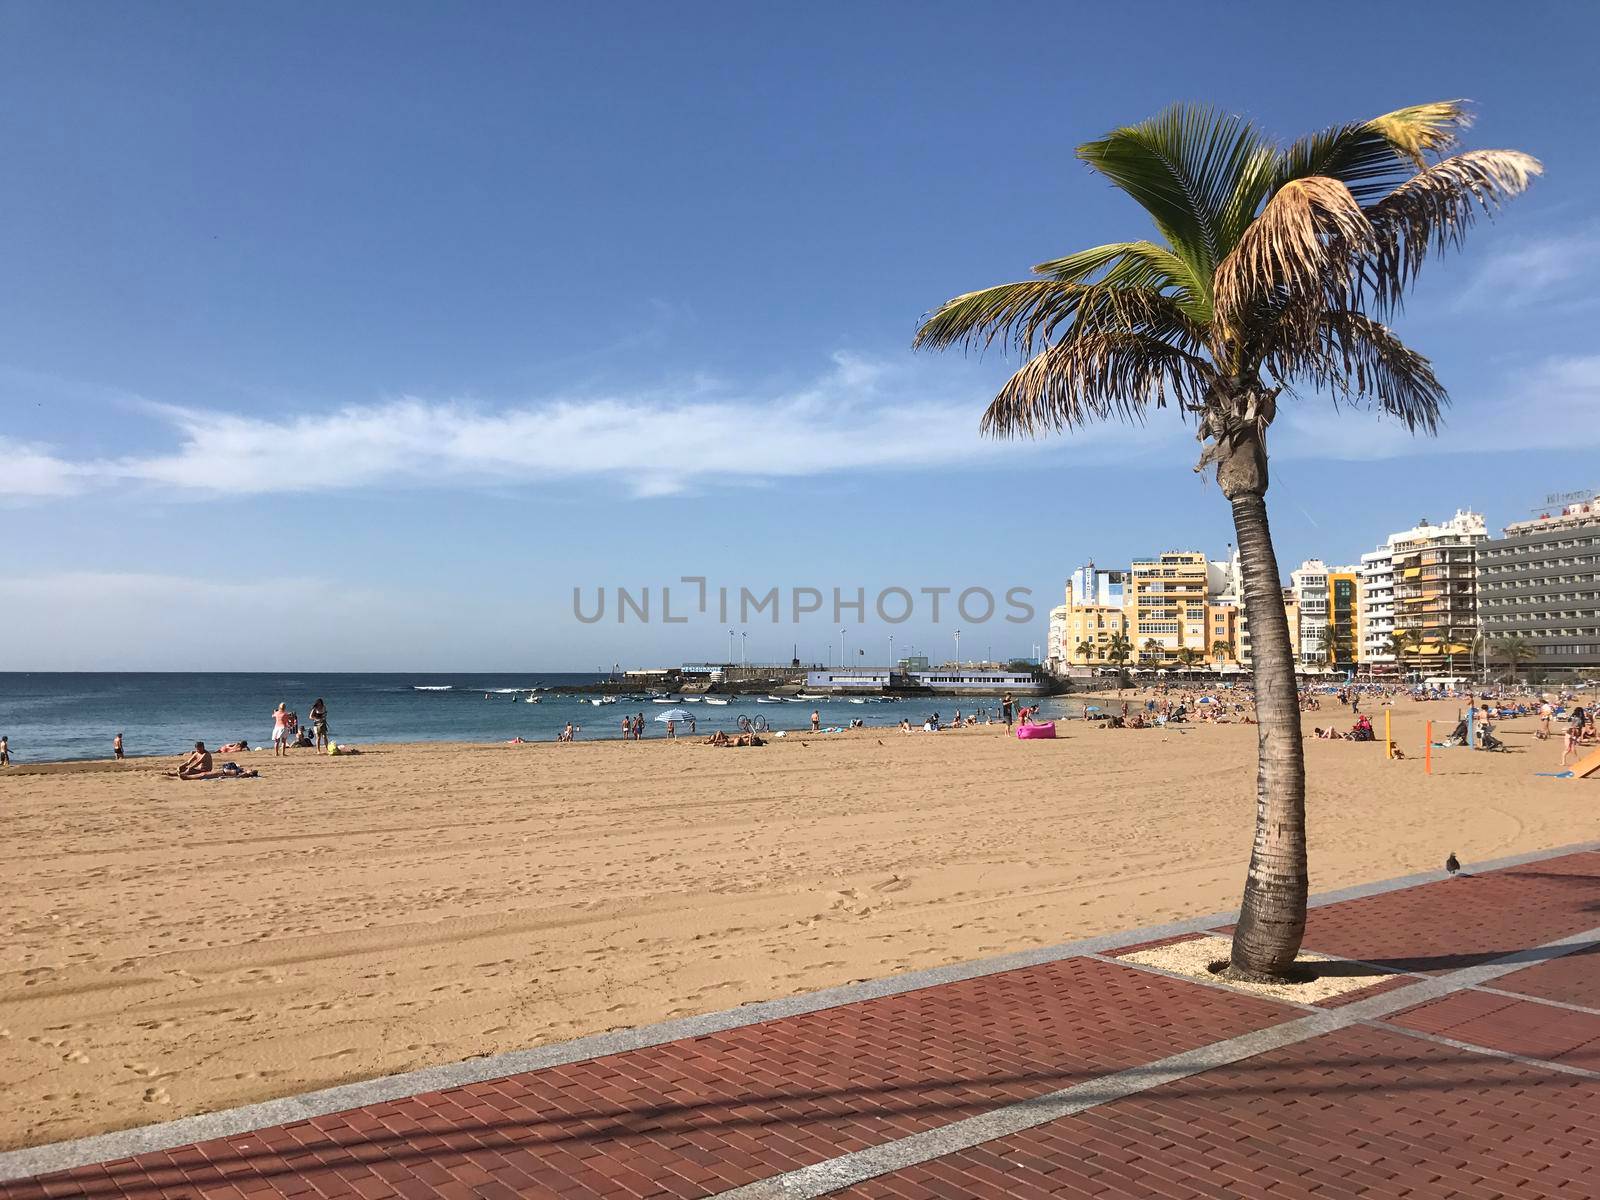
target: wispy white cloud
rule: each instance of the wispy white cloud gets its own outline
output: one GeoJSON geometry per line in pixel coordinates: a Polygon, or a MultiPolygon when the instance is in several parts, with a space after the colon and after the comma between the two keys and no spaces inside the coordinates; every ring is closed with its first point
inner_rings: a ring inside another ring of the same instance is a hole
{"type": "MultiPolygon", "coordinates": [[[[755,395],[701,378],[677,388],[625,395],[568,397],[501,409],[409,397],[320,413],[297,412],[275,419],[167,405],[148,406],[150,413],[176,430],[176,451],[73,464],[58,458],[44,458],[29,494],[40,494],[52,475],[102,484],[143,482],[178,491],[242,495],[389,486],[535,484],[604,476],[642,496],[665,495],[717,483],[880,470],[985,464],[1061,450],[1060,441],[1003,443],[979,437],[977,425],[989,394],[969,373],[918,362],[903,366],[839,353],[824,376],[801,386],[755,395]]],[[[1179,424],[1149,433],[1110,426],[1075,436],[1072,450],[1112,459],[1149,453],[1169,438],[1182,438],[1179,424]]]]}
{"type": "MultiPolygon", "coordinates": [[[[408,397],[323,412],[291,412],[280,419],[141,402],[146,413],[173,430],[174,451],[78,462],[43,446],[0,443],[0,497],[44,498],[115,486],[158,486],[170,495],[243,496],[386,487],[500,487],[595,479],[648,498],[721,485],[747,486],[777,479],[900,470],[1066,461],[1095,467],[1189,455],[1193,432],[1171,412],[1156,413],[1147,427],[1102,426],[1036,442],[998,442],[978,436],[977,423],[995,380],[947,363],[894,364],[840,353],[822,376],[806,384],[756,393],[703,377],[656,391],[554,398],[506,408],[408,397]]],[[[1438,439],[1413,436],[1395,422],[1311,396],[1283,404],[1271,444],[1275,456],[1347,460],[1502,450],[1600,446],[1600,355],[1553,357],[1459,399],[1438,439]]]]}
{"type": "Polygon", "coordinates": [[[1455,301],[1456,311],[1524,309],[1534,304],[1555,304],[1592,298],[1596,278],[1600,275],[1600,226],[1592,226],[1516,241],[1489,254],[1455,301]]]}
{"type": "Polygon", "coordinates": [[[83,490],[91,470],[53,455],[46,448],[10,441],[0,436],[0,497],[47,497],[68,495],[83,490]]]}

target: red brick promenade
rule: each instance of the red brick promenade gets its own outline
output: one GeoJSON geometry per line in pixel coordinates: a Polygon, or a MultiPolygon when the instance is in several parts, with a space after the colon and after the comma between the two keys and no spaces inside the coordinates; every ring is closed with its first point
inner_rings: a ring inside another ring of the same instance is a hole
{"type": "MultiPolygon", "coordinates": [[[[1416,884],[1314,908],[1306,949],[1378,966],[1372,985],[1319,1006],[1273,1002],[1113,960],[1127,945],[1068,947],[1052,960],[853,999],[846,988],[810,1011],[184,1144],[147,1130],[151,1152],[0,1184],[0,1200],[137,1197],[470,1200],[822,1196],[923,1200],[963,1197],[1414,1197],[1419,1198],[1594,1197],[1600,1173],[1600,852],[1586,850],[1456,879],[1416,884]]],[[[86,1162],[111,1138],[43,1150],[59,1163],[86,1162]]]]}

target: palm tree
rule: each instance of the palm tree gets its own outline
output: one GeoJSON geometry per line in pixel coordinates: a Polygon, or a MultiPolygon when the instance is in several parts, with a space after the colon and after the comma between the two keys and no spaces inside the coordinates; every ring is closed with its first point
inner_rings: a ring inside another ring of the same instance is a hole
{"type": "Polygon", "coordinates": [[[1446,394],[1425,357],[1403,344],[1386,325],[1430,253],[1458,245],[1475,219],[1526,188],[1542,166],[1521,152],[1485,150],[1445,156],[1469,117],[1461,102],[1438,102],[1345,124],[1278,146],[1242,118],[1182,105],[1078,147],[1078,157],[1134,199],[1154,221],[1156,238],[1101,245],[1042,263],[1032,279],[957,296],[928,317],[917,333],[917,347],[982,349],[998,342],[1027,361],[1004,385],[983,417],[982,430],[997,436],[1036,435],[1116,418],[1141,424],[1152,410],[1172,406],[1194,421],[1203,447],[1197,470],[1211,468],[1232,510],[1251,634],[1259,724],[1256,832],[1231,958],[1234,975],[1283,977],[1303,938],[1307,891],[1303,754],[1292,651],[1265,504],[1268,476],[1266,435],[1284,391],[1299,386],[1380,411],[1414,431],[1434,432],[1446,394]]]}
{"type": "Polygon", "coordinates": [[[1075,648],[1075,652],[1087,665],[1094,657],[1096,652],[1096,648],[1093,642],[1087,639],[1083,639],[1075,648]]]}
{"type": "Polygon", "coordinates": [[[1492,648],[1504,659],[1510,669],[1510,677],[1513,684],[1517,682],[1519,665],[1537,658],[1536,646],[1527,639],[1518,635],[1508,635],[1492,648]]]}
{"type": "Polygon", "coordinates": [[[1154,638],[1149,638],[1143,645],[1143,650],[1146,656],[1156,661],[1162,661],[1156,656],[1161,654],[1164,648],[1159,640],[1154,638]]]}
{"type": "Polygon", "coordinates": [[[1322,631],[1324,656],[1328,666],[1332,668],[1336,665],[1340,643],[1339,629],[1335,623],[1328,623],[1322,631]]]}
{"type": "Polygon", "coordinates": [[[1123,633],[1114,633],[1109,640],[1107,654],[1108,659],[1121,667],[1133,653],[1133,646],[1130,639],[1123,633]]]}
{"type": "Polygon", "coordinates": [[[1182,647],[1176,651],[1176,659],[1187,669],[1191,669],[1204,659],[1204,652],[1198,648],[1192,647],[1182,647]]]}
{"type": "Polygon", "coordinates": [[[1214,639],[1211,645],[1211,655],[1217,662],[1219,666],[1233,658],[1235,654],[1235,645],[1231,640],[1223,639],[1214,639]]]}
{"type": "Polygon", "coordinates": [[[1397,673],[1403,674],[1405,669],[1405,657],[1408,651],[1418,644],[1417,634],[1413,631],[1404,629],[1395,629],[1388,634],[1388,652],[1395,658],[1397,673]]]}

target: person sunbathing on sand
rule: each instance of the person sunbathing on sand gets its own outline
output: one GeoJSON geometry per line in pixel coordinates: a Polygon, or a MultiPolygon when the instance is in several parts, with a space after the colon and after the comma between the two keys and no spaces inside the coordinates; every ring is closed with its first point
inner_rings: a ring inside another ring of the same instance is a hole
{"type": "Polygon", "coordinates": [[[232,753],[245,752],[251,750],[246,740],[241,739],[235,742],[226,744],[219,748],[219,753],[232,753]]]}

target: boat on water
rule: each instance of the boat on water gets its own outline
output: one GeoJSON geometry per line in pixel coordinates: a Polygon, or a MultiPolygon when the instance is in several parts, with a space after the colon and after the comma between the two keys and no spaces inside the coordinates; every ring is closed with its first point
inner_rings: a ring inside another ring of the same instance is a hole
{"type": "Polygon", "coordinates": [[[680,702],[677,699],[670,697],[652,697],[650,702],[657,704],[676,704],[680,702]]]}
{"type": "Polygon", "coordinates": [[[709,696],[703,698],[705,703],[713,705],[726,706],[731,702],[728,699],[709,696]]]}
{"type": "Polygon", "coordinates": [[[776,698],[768,697],[757,697],[755,702],[759,704],[764,704],[781,703],[781,701],[776,698]]]}
{"type": "Polygon", "coordinates": [[[525,698],[524,703],[537,704],[543,702],[540,696],[530,695],[525,698]]]}
{"type": "Polygon", "coordinates": [[[686,696],[682,698],[684,703],[698,703],[703,702],[704,697],[694,696],[686,696]]]}

